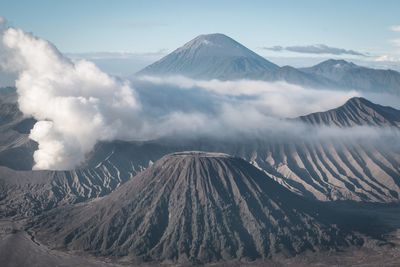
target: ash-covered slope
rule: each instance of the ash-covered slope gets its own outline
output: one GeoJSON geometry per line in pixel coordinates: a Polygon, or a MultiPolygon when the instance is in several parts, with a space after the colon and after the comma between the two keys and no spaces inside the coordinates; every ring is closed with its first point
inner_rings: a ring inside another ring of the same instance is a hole
{"type": "Polygon", "coordinates": [[[39,214],[45,211],[61,205],[81,202],[90,199],[106,195],[131,178],[138,171],[130,169],[133,166],[124,166],[121,164],[117,167],[109,162],[105,161],[102,165],[94,168],[70,170],[66,171],[19,171],[0,166],[0,218],[9,217],[28,217],[39,214]]]}
{"type": "Polygon", "coordinates": [[[192,152],[184,152],[167,155],[112,193],[104,198],[81,205],[59,208],[41,216],[36,223],[35,230],[39,239],[52,246],[74,250],[84,250],[99,255],[125,257],[132,260],[159,261],[171,260],[181,262],[208,262],[244,258],[270,257],[277,254],[292,255],[308,250],[334,249],[361,241],[345,229],[341,229],[335,213],[319,208],[318,204],[303,199],[288,191],[252,165],[241,159],[218,153],[192,152]]]}
{"type": "MultiPolygon", "coordinates": [[[[400,146],[394,136],[366,141],[351,138],[351,131],[350,136],[341,138],[327,138],[312,140],[306,140],[300,137],[296,139],[274,138],[257,138],[250,140],[217,140],[213,139],[180,141],[170,142],[166,140],[159,140],[145,143],[127,142],[100,144],[91,159],[90,165],[97,165],[104,161],[107,165],[119,163],[123,166],[132,166],[131,171],[147,168],[148,164],[159,159],[165,154],[188,150],[203,150],[227,153],[244,159],[265,171],[277,181],[292,191],[309,198],[326,201],[337,200],[349,200],[373,202],[398,202],[400,198],[400,146]]],[[[311,127],[310,133],[314,131],[311,127]]]]}
{"type": "Polygon", "coordinates": [[[400,127],[400,110],[398,110],[388,106],[382,106],[371,102],[364,98],[358,97],[354,97],[349,100],[343,105],[337,108],[327,111],[314,113],[304,116],[299,117],[299,119],[313,125],[321,125],[344,127],[361,126],[363,125],[380,127],[385,126],[400,127]]]}
{"type": "Polygon", "coordinates": [[[278,69],[279,67],[263,58],[226,35],[217,33],[213,34],[201,35],[195,38],[158,61],[150,65],[138,73],[140,75],[156,75],[160,76],[173,75],[181,75],[193,78],[210,79],[210,78],[229,79],[233,79],[248,78],[260,76],[266,71],[272,71],[278,69]]]}
{"type": "Polygon", "coordinates": [[[30,130],[35,122],[32,118],[25,118],[18,108],[16,89],[10,87],[8,88],[0,88],[0,165],[9,167],[15,169],[24,170],[28,170],[32,169],[33,163],[33,152],[37,149],[37,144],[28,137],[30,130]]]}

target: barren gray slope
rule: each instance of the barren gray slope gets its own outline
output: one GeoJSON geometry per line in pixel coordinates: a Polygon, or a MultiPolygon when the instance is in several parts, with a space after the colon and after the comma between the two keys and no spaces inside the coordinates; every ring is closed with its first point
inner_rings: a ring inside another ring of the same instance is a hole
{"type": "Polygon", "coordinates": [[[98,259],[91,258],[93,257],[73,255],[59,251],[50,250],[43,246],[38,245],[31,241],[29,236],[21,232],[22,233],[15,233],[1,237],[0,242],[0,259],[2,267],[52,267],[56,266],[61,267],[120,267],[123,265],[116,265],[102,261],[98,259]]]}
{"type": "Polygon", "coordinates": [[[106,158],[105,162],[118,162],[133,166],[137,169],[147,168],[149,161],[156,161],[166,154],[177,151],[194,150],[220,151],[243,158],[265,171],[272,177],[291,190],[307,197],[322,200],[349,200],[379,202],[397,202],[400,198],[400,145],[396,145],[397,139],[380,141],[374,140],[366,142],[349,138],[316,140],[307,141],[300,138],[296,140],[278,140],[272,138],[245,140],[240,141],[234,140],[189,140],[178,142],[170,142],[163,140],[146,143],[138,143],[132,142],[99,144],[95,161],[93,157],[93,163],[101,162],[106,158]],[[113,155],[107,158],[107,151],[114,151],[113,155]]]}
{"type": "Polygon", "coordinates": [[[103,261],[102,259],[84,256],[74,255],[70,253],[52,250],[38,243],[29,231],[23,231],[23,222],[17,222],[9,220],[0,220],[0,263],[1,267],[72,267],[121,267],[120,265],[110,264],[103,261]]]}
{"type": "Polygon", "coordinates": [[[34,120],[30,118],[24,118],[22,113],[19,110],[16,100],[17,97],[15,88],[0,88],[0,165],[10,167],[10,168],[27,170],[32,168],[33,162],[33,151],[37,148],[37,144],[33,141],[29,139],[28,135],[31,128],[33,126],[34,120]]]}
{"type": "Polygon", "coordinates": [[[36,223],[35,230],[39,239],[55,247],[86,251],[100,255],[123,257],[127,257],[133,260],[158,261],[171,260],[181,262],[207,262],[243,258],[271,257],[277,254],[292,255],[308,250],[334,249],[362,241],[346,231],[330,224],[337,223],[338,216],[333,213],[326,211],[288,191],[246,161],[220,153],[187,152],[168,155],[106,197],[86,204],[55,209],[40,217],[36,223]]]}
{"type": "Polygon", "coordinates": [[[117,167],[110,163],[105,162],[99,167],[88,169],[81,169],[66,171],[17,171],[4,167],[0,167],[0,218],[13,216],[22,217],[35,215],[57,206],[72,203],[77,203],[96,197],[107,195],[120,185],[132,177],[137,171],[130,166],[121,166],[117,167]]]}
{"type": "Polygon", "coordinates": [[[397,138],[386,143],[374,142],[369,143],[356,141],[336,140],[328,140],[316,142],[298,142],[294,141],[278,144],[271,144],[259,149],[252,154],[249,160],[264,170],[278,181],[293,191],[305,196],[322,200],[347,200],[381,202],[398,202],[400,194],[400,151],[399,146],[390,146],[389,142],[396,142],[397,138]]]}
{"type": "Polygon", "coordinates": [[[373,103],[364,98],[358,97],[354,97],[349,100],[343,105],[337,108],[327,111],[314,113],[299,117],[303,121],[315,125],[323,125],[344,127],[359,126],[363,125],[380,127],[385,126],[400,127],[400,110],[398,110],[388,106],[384,106],[373,103]]]}

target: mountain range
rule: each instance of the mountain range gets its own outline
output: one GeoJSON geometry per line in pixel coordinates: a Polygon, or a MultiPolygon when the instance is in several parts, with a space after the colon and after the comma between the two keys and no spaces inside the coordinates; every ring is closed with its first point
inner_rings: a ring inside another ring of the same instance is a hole
{"type": "MultiPolygon", "coordinates": [[[[396,208],[400,200],[400,146],[398,142],[400,126],[400,110],[376,104],[362,97],[355,97],[333,109],[280,120],[306,129],[303,136],[270,136],[266,134],[246,138],[224,139],[211,137],[163,138],[147,141],[111,141],[98,143],[82,164],[73,170],[55,171],[51,170],[33,171],[33,153],[39,145],[29,138],[29,133],[36,120],[24,116],[18,109],[16,88],[2,88],[0,94],[0,262],[6,262],[11,266],[25,265],[50,266],[123,266],[142,263],[179,265],[224,262],[244,262],[262,259],[267,261],[319,253],[335,253],[342,250],[356,251],[362,246],[388,248],[388,234],[397,221],[396,214],[380,214],[385,220],[371,216],[371,210],[388,205],[396,208]],[[374,138],[354,138],[354,131],[374,138]],[[19,257],[21,249],[26,257],[19,257]]],[[[369,69],[341,60],[329,60],[310,68],[297,69],[289,66],[280,67],[253,52],[234,40],[222,34],[201,35],[137,74],[162,76],[181,75],[196,79],[219,79],[223,80],[246,79],[287,82],[309,87],[362,90],[379,93],[399,94],[399,72],[369,69]]]]}
{"type": "Polygon", "coordinates": [[[274,255],[295,255],[301,252],[328,249],[336,249],[360,243],[362,239],[351,232],[345,224],[350,225],[355,219],[335,212],[293,194],[274,181],[261,171],[242,159],[219,153],[191,152],[181,152],[165,156],[141,173],[104,198],[78,206],[70,206],[58,208],[38,218],[33,227],[33,231],[37,231],[37,239],[51,247],[63,247],[73,250],[90,251],[103,256],[127,257],[132,262],[148,261],[155,262],[171,261],[181,263],[202,263],[239,258],[244,259],[268,258],[274,255]]]}
{"type": "Polygon", "coordinates": [[[355,90],[381,93],[400,94],[400,73],[393,70],[385,70],[363,67],[347,61],[330,59],[314,66],[307,68],[296,68],[289,66],[280,67],[257,54],[231,38],[223,34],[217,33],[198,36],[158,61],[146,67],[134,75],[163,76],[169,76],[180,75],[195,79],[207,80],[212,79],[229,80],[246,79],[272,81],[285,81],[289,83],[310,87],[349,90],[355,90]]]}
{"type": "MultiPolygon", "coordinates": [[[[125,142],[119,141],[99,143],[88,156],[86,162],[76,170],[60,171],[30,171],[33,164],[32,156],[37,144],[28,138],[26,131],[15,131],[16,125],[28,124],[21,114],[17,114],[12,120],[2,125],[2,136],[7,136],[8,145],[3,144],[0,154],[1,163],[0,172],[0,217],[36,215],[58,206],[70,203],[77,203],[98,197],[105,196],[167,154],[179,151],[201,150],[227,153],[247,160],[289,190],[306,198],[326,201],[333,200],[350,200],[387,203],[400,201],[400,147],[392,144],[397,140],[387,140],[380,142],[349,141],[345,138],[308,141],[303,140],[267,139],[236,140],[192,139],[178,141],[166,139],[142,142],[125,142]],[[30,160],[20,161],[22,157],[30,160]]],[[[312,127],[333,126],[352,129],[356,127],[369,126],[390,130],[399,128],[400,110],[375,104],[363,98],[352,98],[343,105],[335,109],[324,112],[315,113],[295,119],[312,127]]],[[[7,112],[12,109],[10,101],[4,109],[0,104],[0,110],[7,112]]]]}

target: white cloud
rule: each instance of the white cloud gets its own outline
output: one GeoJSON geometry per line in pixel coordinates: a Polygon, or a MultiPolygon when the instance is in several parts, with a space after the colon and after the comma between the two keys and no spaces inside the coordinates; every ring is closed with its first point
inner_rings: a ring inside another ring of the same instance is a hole
{"type": "Polygon", "coordinates": [[[162,89],[164,85],[172,85],[183,89],[198,88],[220,95],[241,97],[242,96],[253,97],[249,99],[240,102],[248,102],[250,106],[257,107],[259,111],[270,116],[284,117],[293,117],[319,111],[331,109],[343,104],[351,97],[360,96],[358,92],[354,91],[322,90],[307,88],[283,82],[271,82],[248,80],[228,81],[210,80],[212,81],[199,80],[195,80],[180,76],[161,77],[147,76],[138,77],[138,79],[156,84],[162,89]]]}
{"type": "Polygon", "coordinates": [[[390,27],[390,30],[394,32],[400,32],[400,25],[394,25],[390,27]]]}
{"type": "Polygon", "coordinates": [[[400,39],[398,38],[396,39],[394,39],[390,40],[391,43],[398,47],[400,47],[400,39]]]}
{"type": "MultiPolygon", "coordinates": [[[[377,62],[392,63],[396,63],[400,62],[400,57],[397,55],[399,51],[393,51],[393,53],[380,55],[374,58],[374,61],[377,62]]],[[[389,44],[390,42],[394,47],[395,45],[395,50],[400,48],[400,39],[396,38],[397,39],[393,39],[389,40],[389,44]]],[[[394,25],[390,27],[390,30],[394,32],[400,32],[400,25],[394,25]]]]}
{"type": "Polygon", "coordinates": [[[334,47],[328,46],[324,44],[315,44],[317,45],[293,46],[287,46],[285,47],[281,46],[263,47],[263,49],[269,50],[277,52],[284,51],[288,51],[297,53],[314,54],[321,54],[342,55],[364,56],[366,56],[366,54],[358,51],[353,50],[334,47]]]}
{"type": "Polygon", "coordinates": [[[400,62],[400,58],[396,56],[385,54],[387,55],[382,55],[375,58],[375,61],[378,62],[400,62]]]}

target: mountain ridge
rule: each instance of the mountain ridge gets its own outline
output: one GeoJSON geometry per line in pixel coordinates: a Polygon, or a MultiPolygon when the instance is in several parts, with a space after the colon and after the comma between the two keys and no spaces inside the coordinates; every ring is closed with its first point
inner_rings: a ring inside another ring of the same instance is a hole
{"type": "Polygon", "coordinates": [[[400,111],[389,106],[384,106],[373,103],[365,98],[361,97],[354,97],[346,101],[346,103],[339,107],[326,111],[318,112],[298,117],[302,121],[314,125],[320,125],[345,127],[358,126],[377,126],[375,127],[385,126],[400,127],[400,111]]]}
{"type": "MultiPolygon", "coordinates": [[[[400,170],[399,146],[389,140],[383,142],[349,142],[345,139],[308,142],[297,140],[279,140],[259,139],[237,142],[207,139],[201,139],[182,141],[164,139],[145,142],[130,142],[116,141],[99,143],[89,155],[86,162],[76,170],[55,172],[49,171],[27,171],[33,164],[32,154],[35,148],[24,143],[29,137],[13,130],[15,122],[10,122],[2,126],[5,136],[13,136],[12,144],[4,143],[0,155],[0,164],[17,170],[11,170],[4,167],[0,167],[0,213],[7,216],[11,215],[22,216],[33,214],[39,214],[48,209],[71,203],[75,203],[106,195],[165,155],[171,153],[186,150],[203,150],[228,153],[242,158],[252,163],[291,191],[309,198],[326,201],[341,200],[349,200],[373,202],[400,202],[400,186],[398,182],[400,170]],[[12,159],[21,158],[20,154],[29,159],[23,163],[12,159]],[[36,177],[36,179],[21,179],[29,176],[36,177]],[[10,180],[13,176],[17,179],[10,180]]],[[[366,120],[350,120],[347,124],[335,119],[333,124],[328,119],[329,125],[351,128],[355,126],[370,126],[369,122],[375,122],[373,117],[366,120]]],[[[311,119],[316,115],[311,114],[306,121],[313,127],[323,126],[323,119],[311,119]]],[[[392,123],[382,123],[394,118],[383,119],[375,126],[386,129],[392,127],[392,123]]],[[[368,101],[356,98],[348,101],[355,104],[368,101]]],[[[316,113],[318,117],[333,117],[326,115],[333,111],[327,111],[327,113],[316,113]]],[[[379,114],[391,114],[394,112],[382,112],[378,109],[379,114]]],[[[364,113],[367,117],[375,114],[375,112],[364,113]]],[[[381,109],[386,109],[386,107],[373,104],[381,109]]],[[[20,122],[20,117],[16,116],[16,122],[20,122]]],[[[350,115],[344,118],[355,119],[350,115]]],[[[359,114],[358,108],[354,114],[359,114]]]]}
{"type": "Polygon", "coordinates": [[[305,68],[300,68],[301,71],[312,74],[324,77],[336,83],[344,89],[349,89],[365,91],[382,92],[400,95],[400,73],[390,69],[385,70],[383,69],[375,69],[357,65],[351,62],[340,60],[329,59],[311,67],[305,68]]]}
{"type": "Polygon", "coordinates": [[[217,34],[206,34],[200,35],[175,50],[161,59],[139,71],[134,75],[163,76],[180,75],[195,79],[213,79],[228,80],[249,79],[271,81],[284,81],[303,86],[326,89],[356,90],[372,92],[381,92],[400,95],[400,73],[393,70],[374,69],[360,66],[344,60],[329,59],[313,66],[304,68],[296,68],[289,66],[280,67],[229,37],[219,33],[217,34]]]}
{"type": "Polygon", "coordinates": [[[105,256],[126,257],[134,261],[162,261],[204,263],[222,260],[268,258],[280,255],[292,256],[308,250],[315,251],[330,249],[337,249],[351,245],[362,244],[362,239],[352,233],[335,214],[290,192],[246,161],[226,154],[192,151],[168,154],[141,173],[104,198],[74,207],[66,207],[53,210],[39,218],[34,227],[38,239],[51,246],[82,250],[105,256]]]}
{"type": "Polygon", "coordinates": [[[148,66],[135,74],[138,75],[162,76],[177,75],[181,75],[197,79],[217,79],[226,80],[249,79],[257,79],[271,81],[284,80],[288,82],[308,86],[318,87],[322,86],[327,87],[334,87],[333,83],[327,79],[303,72],[295,68],[288,66],[280,67],[261,56],[229,37],[223,34],[204,34],[198,36],[175,50],[158,61],[148,66]]]}

